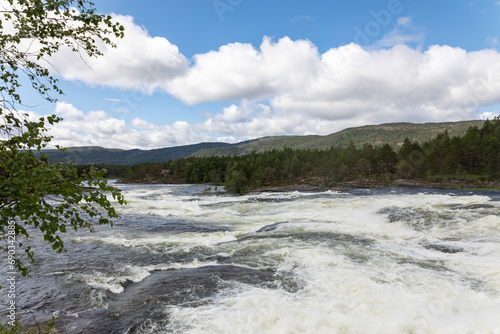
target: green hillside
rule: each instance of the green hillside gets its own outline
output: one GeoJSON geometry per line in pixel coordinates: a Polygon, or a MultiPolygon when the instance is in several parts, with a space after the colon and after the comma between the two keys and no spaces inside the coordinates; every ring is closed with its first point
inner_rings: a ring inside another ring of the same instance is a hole
{"type": "MultiPolygon", "coordinates": [[[[126,182],[151,183],[201,183],[217,185],[223,185],[227,191],[240,194],[260,189],[272,191],[346,189],[372,187],[405,186],[451,188],[473,188],[496,189],[500,188],[500,117],[484,123],[481,127],[471,127],[461,136],[450,136],[448,132],[441,132],[433,138],[419,143],[405,139],[400,147],[392,146],[387,143],[380,145],[365,144],[357,147],[353,145],[332,147],[324,150],[296,149],[289,148],[239,155],[200,157],[190,157],[174,161],[146,163],[129,167],[122,173],[122,180],[126,182]]],[[[395,128],[401,130],[401,124],[383,126],[386,131],[393,132],[395,128]]],[[[371,127],[368,132],[380,133],[379,129],[371,127]]],[[[414,126],[406,124],[402,126],[410,130],[414,126]]]]}
{"type": "Polygon", "coordinates": [[[252,142],[230,147],[205,150],[197,152],[193,156],[202,157],[217,155],[241,155],[248,154],[254,151],[258,153],[269,151],[273,149],[280,150],[286,147],[294,149],[327,149],[331,147],[345,147],[352,141],[357,147],[367,142],[376,145],[388,143],[392,146],[397,147],[401,146],[406,137],[413,141],[423,142],[432,139],[438,134],[448,130],[450,136],[463,136],[470,126],[482,126],[483,121],[477,120],[468,121],[437,123],[391,123],[350,128],[325,136],[309,135],[311,136],[286,136],[266,137],[258,139],[252,142]]]}
{"type": "Polygon", "coordinates": [[[422,142],[433,138],[438,134],[448,130],[450,136],[463,135],[471,125],[482,126],[482,120],[456,122],[414,124],[416,123],[391,123],[350,128],[325,136],[312,135],[306,136],[287,136],[265,137],[235,144],[221,143],[206,143],[149,150],[141,150],[137,149],[129,150],[110,149],[99,147],[73,147],[64,152],[56,150],[45,150],[44,153],[48,155],[49,159],[54,162],[73,161],[77,164],[109,164],[132,165],[145,162],[157,162],[180,159],[190,156],[205,157],[209,156],[242,155],[254,152],[258,153],[286,148],[299,149],[327,149],[331,147],[345,147],[352,141],[355,145],[360,146],[364,143],[370,143],[374,145],[388,143],[397,149],[407,136],[412,140],[422,142]]]}

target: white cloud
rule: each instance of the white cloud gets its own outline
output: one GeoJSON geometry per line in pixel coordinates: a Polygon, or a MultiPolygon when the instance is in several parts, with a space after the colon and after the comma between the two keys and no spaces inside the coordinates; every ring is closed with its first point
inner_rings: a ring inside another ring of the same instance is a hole
{"type": "Polygon", "coordinates": [[[228,107],[224,108],[222,114],[215,115],[215,118],[229,123],[235,123],[245,121],[254,111],[253,107],[248,102],[244,101],[239,105],[233,104],[228,107]]]}
{"type": "MultiPolygon", "coordinates": [[[[63,118],[61,122],[52,126],[49,132],[54,138],[51,142],[51,146],[60,145],[65,147],[78,146],[97,146],[127,149],[137,148],[148,149],[192,144],[207,141],[217,141],[236,142],[235,138],[231,136],[225,136],[218,139],[207,133],[213,130],[200,124],[192,124],[182,121],[178,121],[170,125],[158,126],[138,118],[133,119],[129,125],[123,120],[115,118],[102,111],[82,112],[69,103],[59,101],[56,105],[55,114],[63,118]]],[[[27,112],[32,119],[37,119],[41,116],[32,112],[27,112]]]]}
{"type": "Polygon", "coordinates": [[[350,126],[397,121],[447,121],[478,118],[480,108],[500,103],[500,53],[495,50],[483,50],[471,52],[455,47],[435,45],[423,50],[419,47],[424,37],[407,16],[399,18],[395,29],[367,49],[355,44],[345,45],[320,53],[314,44],[307,40],[295,40],[285,37],[275,41],[266,36],[259,47],[243,43],[233,43],[222,46],[217,50],[195,55],[189,63],[177,47],[164,38],[150,36],[145,29],[134,24],[132,18],[115,16],[126,28],[126,38],[120,42],[117,49],[104,48],[104,57],[90,60],[91,70],[72,58],[57,57],[56,65],[61,68],[66,78],[83,81],[88,84],[98,84],[150,93],[159,89],[190,105],[207,102],[225,102],[228,106],[213,115],[207,114],[205,121],[193,124],[177,122],[170,125],[158,126],[137,118],[128,124],[103,112],[83,113],[70,104],[60,103],[55,110],[66,119],[60,126],[57,139],[73,145],[96,145],[126,148],[137,147],[150,148],[188,144],[204,141],[224,140],[233,141],[270,135],[299,134],[327,134],[350,126]],[[83,119],[87,125],[79,126],[83,119]]]}
{"type": "Polygon", "coordinates": [[[376,41],[371,45],[366,48],[370,49],[374,49],[389,48],[401,44],[414,45],[421,50],[423,43],[425,39],[425,35],[423,31],[413,25],[410,17],[400,17],[397,19],[397,23],[393,30],[384,35],[381,39],[376,41]]]}
{"type": "MultiPolygon", "coordinates": [[[[355,44],[351,44],[330,50],[321,55],[310,41],[292,41],[287,37],[275,42],[265,38],[259,51],[247,44],[229,44],[216,51],[197,56],[196,61],[185,76],[175,79],[167,88],[173,95],[189,104],[211,101],[242,100],[269,101],[275,112],[298,113],[327,120],[362,118],[368,120],[440,120],[474,116],[475,108],[500,101],[500,90],[496,81],[491,77],[495,70],[500,68],[500,54],[493,50],[471,52],[447,46],[433,46],[424,52],[399,44],[388,49],[366,50],[355,44]]],[[[228,121],[230,109],[223,113],[228,121]]]]}
{"type": "Polygon", "coordinates": [[[161,89],[188,104],[218,101],[232,103],[218,116],[229,122],[236,122],[249,116],[249,110],[237,105],[243,101],[267,101],[275,111],[299,112],[314,117],[330,120],[359,117],[371,119],[398,111],[400,117],[406,115],[407,120],[443,118],[445,114],[452,118],[472,112],[473,108],[500,101],[500,91],[490,77],[492,72],[500,67],[500,54],[494,50],[486,50],[471,52],[447,46],[432,46],[424,51],[406,46],[407,42],[421,42],[421,33],[404,35],[413,29],[410,17],[400,17],[394,30],[376,44],[381,47],[364,49],[355,43],[331,49],[321,55],[313,42],[306,40],[291,40],[288,36],[275,41],[265,37],[258,49],[250,44],[234,43],[221,46],[218,50],[195,55],[190,66],[177,47],[164,38],[150,36],[145,28],[135,25],[131,16],[115,16],[126,28],[126,37],[120,41],[117,49],[105,48],[103,57],[89,60],[92,70],[88,69],[82,62],[67,58],[58,59],[57,66],[61,68],[66,77],[92,84],[100,84],[149,92],[161,89]],[[438,115],[429,114],[430,110],[436,110],[438,115]]]}
{"type": "Polygon", "coordinates": [[[134,118],[132,121],[132,126],[138,129],[145,130],[153,130],[158,128],[156,125],[149,123],[146,121],[138,118],[134,118]]]}
{"type": "MultiPolygon", "coordinates": [[[[150,36],[145,27],[135,24],[132,16],[127,16],[111,14],[114,21],[120,22],[125,28],[125,37],[120,39],[110,35],[109,38],[118,46],[114,48],[97,39],[95,44],[104,55],[99,57],[90,57],[84,52],[79,54],[74,52],[69,48],[62,46],[58,52],[46,59],[39,60],[43,65],[51,69],[65,79],[80,81],[90,85],[101,85],[139,91],[150,94],[162,86],[164,82],[183,74],[188,68],[188,61],[179,51],[178,46],[171,44],[166,38],[150,36]]],[[[35,54],[41,45],[37,39],[24,39],[17,47],[21,50],[35,54]]],[[[2,29],[7,33],[14,33],[12,21],[8,20],[3,23],[2,29]]],[[[0,7],[7,11],[13,8],[6,0],[0,0],[0,7]]]]}
{"type": "Polygon", "coordinates": [[[494,118],[495,117],[500,116],[500,111],[498,112],[484,112],[480,115],[480,119],[482,120],[486,120],[488,119],[490,120],[494,118]]]}
{"type": "MultiPolygon", "coordinates": [[[[339,126],[348,126],[348,121],[326,121],[300,114],[290,115],[283,113],[274,113],[268,105],[246,103],[241,106],[233,105],[225,109],[225,113],[217,114],[202,123],[190,124],[181,120],[170,125],[158,126],[141,119],[136,118],[129,124],[122,120],[114,118],[102,111],[82,112],[69,103],[59,102],[56,106],[56,114],[64,118],[63,121],[51,127],[49,134],[55,137],[51,143],[52,147],[57,144],[65,147],[78,146],[97,146],[127,149],[137,148],[148,149],[215,141],[234,142],[245,139],[254,138],[271,135],[328,133],[337,130],[339,126]],[[254,117],[236,117],[241,109],[243,113],[253,113],[254,117]],[[214,133],[220,134],[214,137],[214,133]]],[[[42,115],[30,113],[34,120],[42,115]]]]}
{"type": "Polygon", "coordinates": [[[498,37],[496,36],[491,36],[486,39],[487,43],[494,47],[495,47],[499,45],[498,37]]]}
{"type": "Polygon", "coordinates": [[[275,42],[265,38],[259,50],[245,44],[230,44],[210,53],[198,56],[198,60],[183,77],[174,80],[169,88],[174,95],[188,103],[233,99],[240,101],[230,104],[219,113],[211,115],[203,122],[191,124],[179,122],[170,125],[158,126],[137,118],[128,124],[101,111],[84,113],[70,104],[62,102],[57,104],[56,113],[66,119],[54,131],[57,143],[68,146],[85,145],[126,148],[155,148],[221,140],[235,141],[273,135],[328,134],[350,126],[402,121],[426,122],[431,121],[447,121],[478,118],[480,108],[500,103],[500,53],[494,49],[471,52],[447,46],[433,46],[424,52],[402,45],[380,50],[366,50],[355,44],[345,45],[320,54],[310,41],[295,41],[285,38],[275,42]]]}
{"type": "Polygon", "coordinates": [[[125,27],[125,38],[113,40],[119,46],[115,49],[101,42],[97,43],[104,56],[97,58],[89,58],[82,54],[84,61],[80,60],[78,55],[65,48],[52,57],[51,61],[56,67],[64,78],[68,80],[78,80],[91,85],[103,85],[125,89],[138,90],[151,93],[160,87],[164,82],[184,73],[188,67],[187,59],[180,53],[178,47],[172,44],[166,39],[162,37],[152,37],[145,28],[134,24],[132,16],[113,15],[113,18],[125,27]]]}
{"type": "Polygon", "coordinates": [[[397,24],[400,26],[409,26],[411,23],[411,18],[409,17],[399,17],[397,20],[397,24]]]}
{"type": "Polygon", "coordinates": [[[311,80],[319,63],[320,56],[315,45],[306,40],[293,41],[286,36],[275,43],[266,37],[260,46],[260,50],[256,50],[251,44],[234,43],[222,46],[219,50],[197,55],[194,58],[194,65],[188,70],[184,76],[179,76],[163,87],[169,92],[186,103],[194,104],[206,101],[218,101],[252,99],[259,99],[274,96],[294,85],[300,85],[305,81],[311,80]]]}

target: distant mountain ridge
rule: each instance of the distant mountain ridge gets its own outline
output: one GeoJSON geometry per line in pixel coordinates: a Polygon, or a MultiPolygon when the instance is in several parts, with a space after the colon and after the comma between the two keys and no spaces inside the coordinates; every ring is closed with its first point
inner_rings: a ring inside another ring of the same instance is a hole
{"type": "Polygon", "coordinates": [[[72,161],[78,164],[110,164],[131,165],[146,162],[159,162],[184,158],[202,150],[211,149],[227,148],[235,144],[221,143],[202,143],[198,144],[190,145],[148,150],[144,150],[134,149],[130,150],[112,149],[92,146],[92,147],[69,147],[65,153],[58,150],[44,150],[43,153],[47,155],[52,162],[61,162],[72,161]]]}
{"type": "Polygon", "coordinates": [[[451,136],[463,136],[470,126],[476,126],[481,127],[484,121],[478,120],[467,121],[434,123],[390,123],[349,128],[324,136],[315,135],[303,136],[287,136],[265,137],[257,139],[251,142],[229,147],[205,150],[195,153],[194,156],[231,155],[237,155],[248,154],[254,151],[259,152],[269,151],[273,149],[280,150],[285,148],[298,149],[317,149],[322,150],[339,146],[343,147],[348,145],[351,141],[357,146],[369,143],[376,145],[387,143],[395,147],[402,145],[406,137],[413,141],[423,142],[432,139],[438,134],[447,130],[451,136]]]}
{"type": "Polygon", "coordinates": [[[422,142],[433,138],[438,134],[447,130],[451,136],[462,136],[471,125],[481,127],[484,121],[478,120],[467,121],[436,123],[390,123],[349,128],[324,136],[315,135],[301,136],[284,136],[266,137],[234,144],[224,143],[206,143],[148,150],[134,149],[130,150],[110,149],[99,147],[76,147],[68,148],[66,152],[61,152],[57,150],[45,150],[44,153],[48,155],[49,159],[54,162],[73,161],[77,164],[114,164],[131,165],[146,162],[155,162],[180,159],[190,156],[241,155],[253,152],[261,152],[286,148],[299,149],[318,149],[323,150],[331,147],[346,146],[352,141],[357,146],[367,143],[375,145],[386,143],[396,147],[402,144],[406,137],[414,141],[422,142]]]}

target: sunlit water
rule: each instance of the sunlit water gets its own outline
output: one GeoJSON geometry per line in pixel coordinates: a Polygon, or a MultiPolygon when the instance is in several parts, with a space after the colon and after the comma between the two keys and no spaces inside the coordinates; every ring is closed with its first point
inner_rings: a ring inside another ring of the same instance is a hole
{"type": "Polygon", "coordinates": [[[17,281],[17,302],[21,311],[32,311],[23,318],[44,321],[55,315],[63,333],[454,333],[500,333],[500,192],[443,191],[419,189],[358,190],[345,193],[330,192],[316,193],[261,193],[244,196],[200,194],[206,186],[188,185],[119,185],[130,205],[119,208],[122,217],[113,228],[100,225],[95,233],[70,233],[65,238],[68,254],[56,254],[34,236],[37,261],[32,267],[32,278],[17,281]]]}

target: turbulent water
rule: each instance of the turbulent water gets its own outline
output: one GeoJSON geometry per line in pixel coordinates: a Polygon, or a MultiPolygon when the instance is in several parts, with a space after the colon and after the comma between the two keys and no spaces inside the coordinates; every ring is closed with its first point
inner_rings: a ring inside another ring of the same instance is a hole
{"type": "Polygon", "coordinates": [[[67,254],[54,254],[36,236],[34,240],[38,260],[32,267],[32,278],[17,281],[17,303],[24,312],[31,310],[23,317],[29,322],[34,317],[40,322],[56,315],[58,327],[65,333],[404,333],[500,333],[500,192],[444,191],[421,189],[395,189],[313,193],[262,193],[240,196],[201,193],[206,186],[188,185],[119,185],[130,205],[119,209],[122,217],[113,228],[100,225],[95,233],[70,233],[66,237],[67,254]]]}

